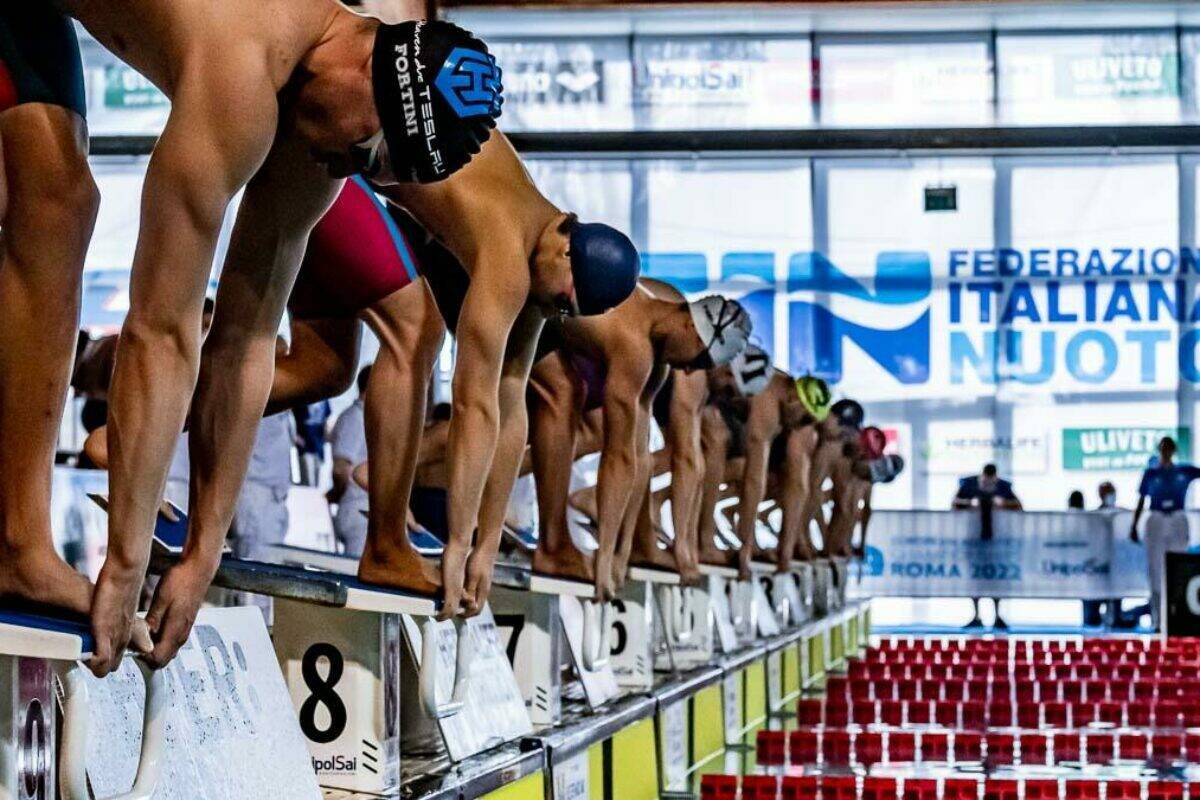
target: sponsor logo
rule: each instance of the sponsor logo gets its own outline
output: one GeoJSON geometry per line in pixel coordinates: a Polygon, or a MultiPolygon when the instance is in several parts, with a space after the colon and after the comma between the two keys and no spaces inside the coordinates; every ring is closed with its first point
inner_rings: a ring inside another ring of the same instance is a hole
{"type": "Polygon", "coordinates": [[[1046,559],[1042,561],[1042,575],[1065,577],[1106,576],[1111,573],[1111,563],[1106,561],[1098,561],[1093,558],[1089,558],[1082,562],[1059,562],[1046,559]]]}
{"type": "Polygon", "coordinates": [[[1144,469],[1155,452],[1158,441],[1166,435],[1175,438],[1182,452],[1191,452],[1190,427],[1145,427],[1067,428],[1063,430],[1062,443],[1063,469],[1093,471],[1134,470],[1144,469]]]}
{"type": "Polygon", "coordinates": [[[325,758],[312,757],[313,770],[319,774],[350,774],[355,772],[359,766],[356,758],[336,754],[325,758]]]}
{"type": "Polygon", "coordinates": [[[500,71],[493,58],[486,54],[469,48],[459,47],[451,51],[439,71],[434,83],[459,118],[492,114],[498,106],[500,91],[500,71]]]}
{"type": "Polygon", "coordinates": [[[878,577],[884,575],[884,556],[882,550],[868,545],[865,549],[863,568],[865,576],[870,577],[878,577]]]}

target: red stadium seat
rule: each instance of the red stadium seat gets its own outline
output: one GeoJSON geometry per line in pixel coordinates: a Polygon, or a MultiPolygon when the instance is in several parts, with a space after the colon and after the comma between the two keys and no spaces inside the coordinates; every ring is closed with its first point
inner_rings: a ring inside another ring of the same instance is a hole
{"type": "Polygon", "coordinates": [[[1106,795],[1106,800],[1141,800],[1141,782],[1134,780],[1108,780],[1105,785],[1106,795]]]}
{"type": "Polygon", "coordinates": [[[1012,734],[1000,733],[988,733],[985,740],[987,749],[986,760],[987,765],[1005,765],[1015,763],[1015,738],[1012,734]]]}
{"type": "Polygon", "coordinates": [[[888,733],[887,760],[894,763],[902,763],[913,762],[916,758],[916,737],[914,733],[894,731],[888,733]]]}
{"type": "Polygon", "coordinates": [[[1151,742],[1151,750],[1154,761],[1175,761],[1181,759],[1183,754],[1183,737],[1178,734],[1160,734],[1152,735],[1151,742]]]}
{"type": "Polygon", "coordinates": [[[1149,741],[1144,733],[1121,733],[1118,738],[1119,758],[1126,760],[1145,760],[1149,753],[1149,741]]]}
{"type": "Polygon", "coordinates": [[[788,743],[790,759],[793,764],[815,764],[818,760],[818,733],[814,730],[806,730],[802,729],[793,731],[789,734],[788,743]]]}
{"type": "Polygon", "coordinates": [[[801,776],[795,776],[789,775],[782,778],[781,792],[782,800],[817,800],[819,791],[819,782],[818,777],[809,775],[801,776]]]}
{"type": "Polygon", "coordinates": [[[738,792],[738,777],[730,775],[706,774],[701,777],[700,791],[702,800],[735,800],[738,792]]]}
{"type": "Polygon", "coordinates": [[[1182,800],[1185,786],[1183,783],[1176,781],[1150,781],[1147,785],[1147,800],[1182,800]]]}
{"type": "Polygon", "coordinates": [[[1067,779],[1065,786],[1065,796],[1066,800],[1099,800],[1100,796],[1100,781],[1089,779],[1067,779]]]}
{"type": "Polygon", "coordinates": [[[861,800],[897,800],[897,779],[889,777],[865,777],[863,781],[861,800]]]}
{"type": "Polygon", "coordinates": [[[759,730],[756,736],[756,744],[757,758],[760,763],[767,765],[776,765],[783,764],[786,760],[786,736],[785,731],[759,730]]]}
{"type": "Polygon", "coordinates": [[[810,698],[797,700],[797,723],[801,725],[817,725],[821,724],[823,716],[823,704],[820,699],[810,698]]]}
{"type": "Polygon", "coordinates": [[[976,732],[961,731],[954,734],[954,756],[956,762],[978,762],[982,760],[982,744],[983,738],[981,734],[976,732]]]}
{"type": "Polygon", "coordinates": [[[747,775],[742,778],[742,800],[776,800],[779,789],[779,777],[772,775],[747,775]]]}
{"type": "Polygon", "coordinates": [[[973,778],[946,778],[943,782],[943,790],[942,794],[943,800],[978,800],[979,794],[979,782],[973,778]]]}
{"type": "Polygon", "coordinates": [[[831,765],[848,765],[850,761],[851,738],[849,732],[845,730],[835,730],[826,728],[822,734],[822,747],[824,762],[831,765]]]}
{"type": "Polygon", "coordinates": [[[984,800],[1019,800],[1019,784],[1017,780],[988,778],[984,784],[984,800]]]}
{"type": "Polygon", "coordinates": [[[1115,741],[1111,733],[1095,733],[1089,732],[1086,737],[1085,746],[1086,762],[1090,764],[1108,764],[1115,758],[1115,741]]]}
{"type": "Polygon", "coordinates": [[[869,766],[883,761],[883,734],[876,732],[859,732],[855,738],[855,760],[859,765],[869,766]]]}
{"type": "Polygon", "coordinates": [[[1025,800],[1059,800],[1059,783],[1057,779],[1043,778],[1037,778],[1024,780],[1024,796],[1025,800]]]}
{"type": "Polygon", "coordinates": [[[938,794],[937,780],[928,778],[904,778],[902,800],[937,800],[938,794]]]}
{"type": "Polygon", "coordinates": [[[1053,749],[1054,763],[1059,764],[1070,762],[1079,762],[1081,758],[1079,733],[1074,732],[1054,733],[1053,740],[1053,749]]]}
{"type": "Polygon", "coordinates": [[[949,738],[946,733],[934,732],[923,732],[920,738],[920,745],[921,757],[923,761],[949,761],[949,738]]]}
{"type": "Polygon", "coordinates": [[[931,721],[931,703],[922,700],[920,701],[910,701],[906,703],[906,714],[909,724],[918,725],[929,724],[931,721]]]}
{"type": "Polygon", "coordinates": [[[1020,751],[1022,764],[1046,765],[1048,750],[1048,739],[1045,734],[1037,733],[1025,733],[1020,735],[1020,751]]]}

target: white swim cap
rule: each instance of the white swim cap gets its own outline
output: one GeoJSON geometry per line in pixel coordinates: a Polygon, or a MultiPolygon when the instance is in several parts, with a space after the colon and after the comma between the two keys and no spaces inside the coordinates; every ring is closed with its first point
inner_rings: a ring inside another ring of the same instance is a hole
{"type": "Polygon", "coordinates": [[[759,346],[750,344],[730,362],[730,367],[737,390],[743,397],[752,397],[762,392],[769,383],[772,372],[772,367],[769,355],[759,346]]]}
{"type": "Polygon", "coordinates": [[[718,295],[711,295],[688,304],[694,325],[713,367],[729,364],[747,345],[752,325],[750,317],[741,304],[718,295]]]}

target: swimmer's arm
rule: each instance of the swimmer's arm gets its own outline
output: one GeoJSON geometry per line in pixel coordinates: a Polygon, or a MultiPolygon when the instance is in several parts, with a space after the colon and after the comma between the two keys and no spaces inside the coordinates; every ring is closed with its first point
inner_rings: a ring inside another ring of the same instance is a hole
{"type": "Polygon", "coordinates": [[[498,247],[491,251],[499,262],[495,264],[480,263],[472,273],[472,284],[465,297],[458,327],[458,347],[453,380],[453,406],[447,448],[449,539],[443,561],[443,578],[459,585],[443,587],[449,604],[445,608],[444,615],[454,614],[460,598],[466,558],[477,526],[485,481],[490,473],[500,431],[499,391],[509,335],[528,298],[529,279],[519,280],[520,272],[507,267],[518,263],[527,276],[526,260],[519,249],[498,247]],[[513,257],[501,258],[501,252],[512,252],[513,257]]]}
{"type": "Polygon", "coordinates": [[[237,74],[247,67],[235,57],[216,74],[183,81],[148,166],[143,193],[141,224],[131,273],[130,308],[120,336],[111,392],[109,446],[112,465],[108,554],[100,583],[119,577],[124,582],[140,582],[149,552],[148,542],[166,474],[199,372],[201,303],[207,287],[216,242],[228,204],[261,165],[271,145],[276,125],[276,98],[271,84],[255,85],[237,74]]]}
{"type": "Polygon", "coordinates": [[[499,547],[510,495],[518,477],[528,438],[528,418],[526,395],[537,343],[544,320],[543,314],[527,307],[514,326],[502,369],[498,393],[499,433],[490,472],[484,486],[478,522],[478,536],[468,565],[467,588],[471,601],[468,606],[469,614],[480,611],[490,589],[491,574],[499,547]]]}
{"type": "Polygon", "coordinates": [[[606,382],[604,404],[604,438],[597,481],[599,544],[595,566],[598,583],[610,576],[618,537],[633,493],[638,465],[638,447],[637,434],[641,396],[650,377],[652,358],[633,354],[623,354],[611,359],[606,382]]]}
{"type": "Polygon", "coordinates": [[[277,140],[264,163],[246,186],[222,269],[212,327],[205,342],[190,423],[189,450],[192,468],[189,543],[183,558],[195,555],[216,566],[250,458],[258,426],[271,392],[279,326],[313,226],[327,210],[343,183],[329,178],[324,169],[312,160],[307,145],[290,138],[277,140]]]}
{"type": "Polygon", "coordinates": [[[755,531],[758,507],[765,493],[770,445],[779,428],[778,413],[775,404],[758,403],[752,405],[746,428],[746,458],[738,510],[738,537],[741,543],[739,555],[739,570],[743,580],[749,577],[750,563],[756,541],[755,531]]]}

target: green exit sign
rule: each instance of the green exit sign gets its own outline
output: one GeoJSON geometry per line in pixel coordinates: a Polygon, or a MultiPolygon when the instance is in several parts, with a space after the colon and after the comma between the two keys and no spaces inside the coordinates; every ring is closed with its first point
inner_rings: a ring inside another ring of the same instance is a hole
{"type": "Polygon", "coordinates": [[[924,189],[924,210],[928,212],[957,211],[957,186],[929,186],[924,189]]]}

